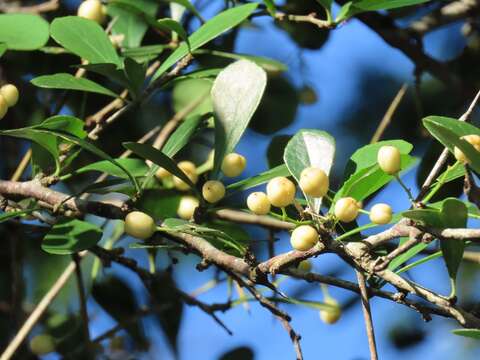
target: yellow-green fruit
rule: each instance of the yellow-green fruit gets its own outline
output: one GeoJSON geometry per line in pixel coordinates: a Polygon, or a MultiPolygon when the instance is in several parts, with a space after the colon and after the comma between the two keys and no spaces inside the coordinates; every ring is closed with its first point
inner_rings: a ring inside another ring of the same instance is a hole
{"type": "Polygon", "coordinates": [[[177,210],[177,214],[180,218],[185,220],[189,220],[193,217],[195,210],[199,205],[199,200],[196,198],[192,196],[183,196],[180,200],[179,205],[177,210]]]}
{"type": "Polygon", "coordinates": [[[370,219],[373,223],[381,225],[390,223],[392,219],[392,208],[387,204],[382,203],[378,203],[373,206],[370,211],[370,216],[369,214],[370,219]]]}
{"type": "Polygon", "coordinates": [[[318,232],[314,227],[307,225],[302,225],[293,230],[290,240],[292,247],[296,250],[302,251],[306,251],[310,249],[318,242],[319,238],[318,232]]]}
{"type": "Polygon", "coordinates": [[[235,153],[230,153],[224,157],[222,164],[221,169],[224,175],[228,177],[234,177],[238,176],[242,173],[246,166],[246,159],[242,155],[235,153]]]}
{"type": "Polygon", "coordinates": [[[312,265],[310,260],[307,259],[302,261],[298,264],[298,270],[299,270],[306,273],[310,272],[312,268],[312,265]]]}
{"type": "Polygon", "coordinates": [[[377,160],[380,168],[386,173],[391,175],[395,174],[399,172],[401,168],[401,155],[399,150],[394,146],[382,146],[379,150],[377,156],[377,160]]]}
{"type": "MultiPolygon", "coordinates": [[[[470,134],[472,135],[467,135],[460,138],[471,144],[475,149],[475,150],[480,152],[480,136],[475,134],[470,134]]],[[[457,147],[455,147],[454,150],[454,155],[457,160],[465,164],[466,164],[470,163],[470,159],[468,159],[464,153],[457,147]]]]}
{"type": "Polygon", "coordinates": [[[356,219],[359,213],[360,207],[358,203],[354,198],[350,197],[346,197],[338,200],[335,205],[334,212],[335,216],[342,222],[350,222],[356,219]]]}
{"type": "MultiPolygon", "coordinates": [[[[193,162],[189,161],[182,161],[178,163],[178,167],[184,172],[194,185],[195,184],[196,184],[198,180],[197,170],[195,165],[193,162]]],[[[175,176],[174,175],[173,180],[174,185],[178,190],[182,191],[186,191],[190,189],[190,186],[185,182],[179,178],[175,176]]]]}
{"type": "Polygon", "coordinates": [[[139,211],[133,211],[128,214],[125,219],[125,225],[124,229],[127,234],[133,237],[140,239],[146,239],[151,237],[155,233],[156,229],[155,223],[154,219],[147,214],[139,211]]]}
{"type": "Polygon", "coordinates": [[[100,24],[101,24],[105,21],[106,13],[105,8],[102,4],[100,0],[86,0],[82,2],[78,8],[77,15],[80,17],[92,20],[100,24]]]}
{"type": "Polygon", "coordinates": [[[271,204],[277,207],[286,207],[294,202],[296,189],[294,183],[285,177],[276,177],[269,181],[266,188],[268,198],[271,204]]]}
{"type": "Polygon", "coordinates": [[[50,353],[54,351],[55,351],[55,343],[54,339],[51,335],[45,334],[40,334],[42,335],[37,335],[33,337],[30,341],[29,346],[33,354],[40,356],[43,355],[50,353]]]}
{"type": "Polygon", "coordinates": [[[326,173],[322,169],[313,167],[308,167],[303,170],[300,175],[300,179],[299,183],[301,188],[305,194],[310,196],[319,198],[324,196],[327,192],[329,187],[329,179],[326,173]]]}
{"type": "Polygon", "coordinates": [[[171,177],[171,173],[162,167],[159,167],[155,174],[156,178],[159,180],[163,180],[168,178],[171,177]]]}
{"type": "Polygon", "coordinates": [[[0,94],[0,120],[5,116],[8,110],[8,105],[5,99],[0,94]]]}
{"type": "Polygon", "coordinates": [[[225,195],[225,187],[222,182],[214,180],[210,180],[206,182],[205,182],[202,188],[202,194],[205,200],[210,203],[215,203],[221,200],[225,195]]]}
{"type": "Polygon", "coordinates": [[[340,318],[341,316],[341,309],[337,301],[332,298],[328,298],[323,301],[327,304],[332,306],[331,308],[323,310],[320,310],[319,314],[322,321],[327,324],[333,324],[337,322],[340,318]]]}
{"type": "Polygon", "coordinates": [[[19,97],[19,92],[16,86],[12,84],[6,84],[0,88],[0,94],[4,99],[9,107],[15,106],[18,101],[19,97]]]}
{"type": "Polygon", "coordinates": [[[271,205],[269,200],[266,194],[262,192],[252,192],[247,198],[247,205],[249,209],[249,210],[258,215],[265,215],[269,213],[271,208],[271,205]]]}

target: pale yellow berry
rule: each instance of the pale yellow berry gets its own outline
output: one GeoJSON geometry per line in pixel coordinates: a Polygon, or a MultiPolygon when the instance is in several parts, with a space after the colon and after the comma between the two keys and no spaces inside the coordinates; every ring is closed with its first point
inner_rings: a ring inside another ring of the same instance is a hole
{"type": "Polygon", "coordinates": [[[379,150],[377,156],[377,160],[380,168],[386,173],[390,175],[393,175],[397,173],[401,170],[401,155],[399,150],[394,146],[390,146],[382,146],[379,150]]]}
{"type": "Polygon", "coordinates": [[[196,208],[199,206],[199,200],[196,198],[192,196],[183,196],[180,200],[179,205],[177,210],[177,214],[181,219],[188,220],[192,219],[196,208]]]}
{"type": "Polygon", "coordinates": [[[225,195],[225,187],[222,182],[214,180],[210,180],[206,182],[205,182],[202,188],[202,194],[204,199],[208,202],[213,204],[221,200],[225,195]]]}
{"type": "MultiPolygon", "coordinates": [[[[480,136],[475,134],[471,134],[471,135],[462,136],[461,138],[471,144],[475,149],[475,150],[480,152],[480,136]]],[[[455,147],[454,150],[454,155],[457,160],[465,164],[466,164],[470,163],[470,159],[468,159],[464,153],[457,147],[455,147]]]]}
{"type": "Polygon", "coordinates": [[[125,219],[125,225],[124,229],[125,233],[133,237],[140,239],[146,239],[151,237],[155,233],[156,229],[155,223],[154,219],[147,214],[139,211],[133,211],[128,214],[125,219]]]}
{"type": "MultiPolygon", "coordinates": [[[[194,185],[195,184],[196,184],[198,180],[197,170],[195,165],[193,162],[189,161],[182,161],[178,163],[178,167],[184,172],[194,185]]],[[[190,186],[185,182],[179,178],[175,176],[174,175],[173,180],[174,185],[178,190],[185,191],[190,190],[190,186]]]]}
{"type": "Polygon", "coordinates": [[[312,268],[312,265],[310,260],[307,259],[302,261],[298,264],[298,270],[299,270],[306,273],[310,272],[312,268]]]}
{"type": "Polygon", "coordinates": [[[335,205],[334,213],[338,220],[345,222],[350,222],[356,219],[358,215],[360,208],[359,204],[354,198],[350,197],[346,197],[338,200],[335,205]]]}
{"type": "Polygon", "coordinates": [[[327,309],[323,310],[320,310],[319,314],[322,321],[327,324],[334,324],[340,319],[342,311],[340,306],[336,300],[332,298],[326,298],[324,302],[326,302],[324,303],[332,306],[327,309]]]}
{"type": "Polygon", "coordinates": [[[328,176],[322,169],[313,167],[308,167],[303,170],[300,175],[300,179],[299,184],[301,188],[305,194],[310,196],[319,198],[324,196],[327,192],[329,187],[329,180],[328,176]]]}
{"type": "Polygon", "coordinates": [[[102,24],[105,20],[106,15],[106,11],[100,0],[86,0],[82,2],[78,8],[77,15],[80,17],[92,20],[100,24],[102,24]]]}
{"type": "Polygon", "coordinates": [[[302,225],[293,230],[290,240],[292,247],[296,250],[302,251],[306,251],[312,248],[318,242],[319,238],[318,232],[314,227],[307,225],[302,225]]]}
{"type": "Polygon", "coordinates": [[[242,155],[235,153],[231,153],[226,155],[222,163],[221,169],[224,175],[228,177],[234,177],[238,176],[242,173],[246,166],[246,159],[242,155]]]}
{"type": "Polygon", "coordinates": [[[392,208],[387,204],[382,203],[378,203],[373,206],[370,211],[370,215],[369,215],[371,222],[381,225],[390,223],[392,219],[392,208]]]}
{"type": "Polygon", "coordinates": [[[9,107],[15,106],[18,101],[19,97],[19,92],[16,86],[12,84],[6,84],[0,88],[0,94],[4,99],[9,107]]]}
{"type": "Polygon", "coordinates": [[[0,121],[7,113],[8,109],[8,105],[5,99],[0,94],[0,121]]]}
{"type": "Polygon", "coordinates": [[[286,207],[294,202],[296,189],[294,183],[285,177],[276,177],[269,181],[266,188],[268,198],[271,204],[277,207],[286,207]]]}
{"type": "Polygon", "coordinates": [[[249,210],[258,215],[265,215],[269,213],[271,208],[271,205],[269,200],[266,194],[262,192],[255,192],[250,194],[247,198],[247,205],[249,209],[249,210]]]}
{"type": "Polygon", "coordinates": [[[29,346],[32,353],[38,356],[40,356],[48,354],[54,351],[55,351],[55,342],[54,338],[50,335],[46,334],[40,334],[42,335],[37,335],[33,337],[30,341],[29,346]]]}
{"type": "Polygon", "coordinates": [[[155,175],[158,180],[162,180],[170,178],[172,176],[170,172],[162,167],[159,167],[155,174],[155,175]]]}

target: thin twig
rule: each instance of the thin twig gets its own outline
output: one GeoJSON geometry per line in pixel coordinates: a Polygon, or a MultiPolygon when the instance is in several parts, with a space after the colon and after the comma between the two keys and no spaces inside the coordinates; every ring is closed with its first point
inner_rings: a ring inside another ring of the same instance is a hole
{"type": "Polygon", "coordinates": [[[408,84],[404,83],[397,93],[393,100],[389,106],[385,114],[371,139],[370,144],[378,142],[381,138],[384,132],[390,123],[394,114],[402,100],[408,88],[408,84]]]}
{"type": "Polygon", "coordinates": [[[370,352],[370,356],[371,360],[376,360],[378,359],[375,336],[374,331],[371,312],[368,293],[364,274],[357,270],[356,271],[357,278],[360,291],[361,297],[362,308],[364,316],[365,324],[370,352]]]}

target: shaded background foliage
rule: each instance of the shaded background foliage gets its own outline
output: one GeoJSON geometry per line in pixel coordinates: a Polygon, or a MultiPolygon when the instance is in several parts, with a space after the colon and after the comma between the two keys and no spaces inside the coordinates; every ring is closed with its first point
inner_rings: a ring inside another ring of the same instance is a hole
{"type": "MultiPolygon", "coordinates": [[[[279,163],[287,139],[302,127],[324,129],[337,138],[337,156],[332,177],[333,187],[338,186],[347,160],[354,150],[369,141],[386,109],[403,82],[409,83],[408,92],[385,134],[385,138],[402,138],[414,144],[420,164],[406,176],[407,183],[414,188],[420,183],[442,148],[431,140],[422,128],[420,118],[433,114],[456,117],[461,114],[480,82],[477,66],[480,56],[480,39],[475,18],[470,22],[467,37],[465,24],[454,24],[433,32],[424,38],[425,51],[438,59],[450,62],[452,71],[462,82],[460,90],[443,84],[425,73],[416,77],[414,65],[401,53],[391,48],[358,20],[351,20],[335,31],[321,30],[310,24],[276,23],[266,18],[260,18],[213,41],[207,48],[271,57],[286,64],[289,70],[283,74],[270,73],[266,94],[237,150],[249,159],[246,177],[279,163]]],[[[197,261],[193,256],[180,256],[182,261],[177,263],[172,254],[163,251],[157,255],[158,268],[166,270],[160,275],[158,296],[154,300],[167,311],[131,324],[113,341],[104,343],[109,357],[120,358],[128,351],[141,358],[170,359],[177,355],[184,359],[290,359],[291,349],[283,329],[255,304],[248,311],[240,306],[221,316],[236,334],[231,338],[205,315],[178,302],[167,289],[178,285],[186,291],[192,291],[210,279],[221,277],[213,270],[191,274],[197,261]]],[[[0,226],[0,340],[0,347],[5,347],[13,329],[17,329],[31,308],[45,292],[70,259],[46,254],[40,251],[41,230],[7,223],[0,226]]],[[[478,345],[447,333],[451,325],[440,318],[425,326],[417,315],[382,300],[373,300],[372,305],[382,358],[473,358],[479,357],[478,345]]],[[[70,55],[52,56],[41,51],[33,53],[10,52],[1,58],[0,78],[18,86],[22,95],[19,103],[2,122],[2,128],[7,129],[38,123],[53,112],[60,93],[36,88],[28,80],[39,75],[72,71],[78,60],[70,55]]],[[[332,294],[341,300],[345,315],[337,326],[328,327],[320,322],[316,310],[289,307],[301,336],[306,358],[331,357],[340,359],[362,359],[368,357],[358,299],[340,290],[332,289],[332,294]]],[[[160,93],[145,106],[129,113],[108,129],[108,136],[101,137],[97,144],[109,154],[118,155],[122,151],[121,142],[136,140],[152,127],[163,123],[195,96],[209,90],[208,82],[195,80],[182,82],[167,92],[160,93]]],[[[94,285],[88,303],[92,316],[91,330],[94,337],[129,316],[150,300],[128,272],[114,266],[101,272],[102,280],[94,285]]],[[[59,340],[58,354],[47,357],[81,358],[82,350],[75,351],[81,339],[75,285],[70,283],[50,309],[37,332],[49,332],[59,340]]],[[[75,114],[80,118],[93,113],[105,104],[105,97],[71,92],[62,112],[75,114]]],[[[459,288],[463,302],[478,308],[478,264],[464,263],[459,288]]],[[[408,275],[441,292],[448,292],[448,282],[439,259],[408,275]]],[[[22,155],[18,150],[19,141],[3,136],[0,140],[0,176],[5,179],[11,174],[22,155]]],[[[146,209],[162,209],[158,216],[173,213],[178,197],[173,192],[158,203],[159,194],[152,191],[139,202],[146,209]]],[[[214,140],[211,135],[196,138],[178,157],[203,162],[214,140]]],[[[354,279],[347,267],[329,255],[313,261],[315,271],[354,279]]],[[[319,288],[290,280],[285,289],[291,296],[316,300],[322,299],[319,288]]],[[[285,1],[286,11],[293,14],[324,13],[314,0],[291,1],[285,1]]],[[[396,211],[409,205],[398,196],[399,186],[392,184],[374,200],[390,202],[396,211]]],[[[246,226],[259,258],[265,257],[267,232],[246,226]]],[[[417,11],[399,10],[391,13],[401,25],[440,4],[436,2],[417,11]]],[[[195,4],[207,18],[222,8],[225,2],[198,0],[195,4]]],[[[197,59],[199,67],[225,66],[230,60],[201,54],[197,59]]],[[[62,1],[55,17],[75,12],[78,1],[62,1]]],[[[222,285],[202,297],[207,301],[219,301],[225,297],[226,287],[222,285]]],[[[457,196],[461,194],[461,183],[454,182],[438,196],[457,196]]],[[[93,181],[92,175],[85,174],[81,183],[65,183],[72,192],[93,181]]],[[[149,29],[142,44],[156,44],[162,36],[149,29]]],[[[199,26],[198,20],[188,14],[184,21],[189,32],[199,26]]],[[[126,253],[146,265],[146,255],[134,248],[126,253]]],[[[157,17],[168,16],[168,5],[162,4],[157,17]]],[[[276,251],[289,249],[282,235],[276,251]]],[[[18,358],[34,358],[25,346],[18,358]]],[[[80,160],[85,164],[97,160],[83,153],[80,160]]],[[[89,277],[92,263],[84,262],[84,273],[89,277]]],[[[201,107],[203,113],[212,107],[207,100],[201,107]]],[[[132,239],[122,238],[120,245],[127,247],[132,239]]],[[[110,232],[115,231],[115,221],[106,226],[110,232]]],[[[239,195],[233,201],[244,201],[239,195]]]]}

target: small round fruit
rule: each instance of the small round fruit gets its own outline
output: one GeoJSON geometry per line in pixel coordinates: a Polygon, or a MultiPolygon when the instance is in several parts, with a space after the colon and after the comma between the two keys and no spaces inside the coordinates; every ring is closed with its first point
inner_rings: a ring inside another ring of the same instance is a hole
{"type": "Polygon", "coordinates": [[[168,178],[172,176],[171,173],[162,167],[159,167],[155,174],[155,175],[158,180],[163,180],[168,178]]]}
{"type": "Polygon", "coordinates": [[[308,167],[303,170],[300,175],[300,179],[299,183],[301,188],[305,194],[310,196],[319,198],[324,196],[327,192],[329,187],[329,179],[326,173],[322,169],[313,167],[308,167]]]}
{"type": "Polygon", "coordinates": [[[105,8],[102,4],[100,0],[84,0],[78,8],[77,15],[80,17],[95,21],[100,24],[104,23],[105,17],[105,8]]]}
{"type": "Polygon", "coordinates": [[[360,208],[359,204],[354,198],[350,197],[346,197],[338,200],[335,205],[334,212],[335,216],[342,222],[350,222],[356,219],[358,215],[360,208]]]}
{"type": "Polygon", "coordinates": [[[296,189],[294,183],[285,177],[276,177],[269,181],[266,188],[267,192],[268,199],[273,206],[280,207],[286,207],[294,202],[296,189]]]}
{"type": "Polygon", "coordinates": [[[401,155],[399,150],[394,146],[382,146],[379,150],[377,156],[377,160],[380,167],[384,172],[390,175],[393,175],[399,172],[401,168],[401,155]]]}
{"type": "Polygon", "coordinates": [[[371,208],[369,217],[372,222],[373,223],[381,225],[388,224],[392,219],[392,208],[387,204],[381,203],[377,203],[379,204],[376,204],[371,208]]]}
{"type": "MultiPolygon", "coordinates": [[[[178,167],[184,172],[194,185],[195,184],[196,184],[198,180],[197,170],[195,165],[193,162],[189,161],[182,161],[178,163],[178,167]]],[[[190,188],[189,184],[188,184],[179,178],[175,176],[174,175],[173,180],[174,185],[178,190],[182,191],[186,191],[190,189],[190,188]]]]}
{"type": "Polygon", "coordinates": [[[331,308],[323,310],[320,310],[319,314],[322,321],[327,324],[333,324],[337,322],[340,318],[341,316],[341,309],[338,303],[335,299],[331,298],[327,298],[324,302],[327,304],[332,306],[331,308]]]}
{"type": "Polygon", "coordinates": [[[19,97],[19,92],[16,86],[12,84],[6,84],[0,88],[0,94],[4,99],[9,107],[15,106],[18,101],[19,97]]]}
{"type": "Polygon", "coordinates": [[[292,246],[295,250],[302,251],[306,251],[310,249],[318,242],[319,238],[318,232],[314,227],[307,225],[301,225],[293,230],[290,240],[292,246]]]}
{"type": "Polygon", "coordinates": [[[312,268],[312,264],[311,264],[310,260],[307,259],[302,261],[298,264],[298,270],[299,270],[306,273],[310,272],[312,268]]]}
{"type": "Polygon", "coordinates": [[[225,187],[222,182],[214,180],[210,180],[206,182],[205,182],[202,188],[202,194],[205,200],[210,203],[215,203],[221,200],[225,195],[225,187]]]}
{"type": "Polygon", "coordinates": [[[7,113],[8,109],[8,105],[5,99],[0,94],[0,121],[7,113]]]}
{"type": "Polygon", "coordinates": [[[189,220],[193,217],[195,210],[199,205],[199,200],[196,198],[192,196],[183,196],[180,200],[179,205],[177,210],[177,214],[180,218],[185,220],[189,220]]]}
{"type": "MultiPolygon", "coordinates": [[[[472,135],[468,135],[461,137],[461,138],[469,143],[474,147],[476,151],[480,151],[480,136],[475,134],[470,134],[472,135]]],[[[454,150],[454,155],[457,160],[465,164],[466,164],[470,163],[470,159],[468,159],[464,153],[457,147],[455,147],[454,150]]]]}
{"type": "Polygon", "coordinates": [[[37,335],[33,337],[30,341],[29,346],[32,353],[38,356],[40,356],[48,354],[54,351],[55,351],[55,342],[54,338],[50,335],[46,334],[40,334],[42,335],[37,335]]]}
{"type": "Polygon", "coordinates": [[[222,164],[221,169],[224,175],[228,177],[234,177],[238,176],[242,173],[246,166],[246,159],[242,155],[235,153],[230,153],[224,157],[222,164]]]}
{"type": "Polygon", "coordinates": [[[154,219],[147,214],[139,211],[133,211],[128,214],[125,219],[125,226],[124,231],[129,235],[136,238],[141,239],[146,239],[151,237],[155,233],[156,229],[155,223],[154,219]]]}
{"type": "Polygon", "coordinates": [[[250,211],[257,215],[265,215],[269,213],[271,208],[271,205],[269,200],[267,196],[264,192],[252,192],[247,198],[247,205],[250,211]]]}

